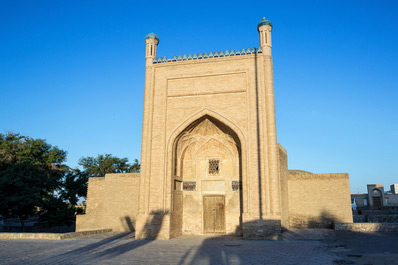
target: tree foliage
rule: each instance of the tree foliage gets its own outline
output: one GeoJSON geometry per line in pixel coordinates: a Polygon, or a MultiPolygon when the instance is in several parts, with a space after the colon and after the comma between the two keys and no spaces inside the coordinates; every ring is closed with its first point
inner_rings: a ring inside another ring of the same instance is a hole
{"type": "Polygon", "coordinates": [[[59,186],[66,169],[62,163],[66,160],[66,152],[55,146],[52,146],[41,139],[34,139],[14,133],[0,134],[0,213],[4,218],[15,217],[19,217],[23,227],[24,220],[37,213],[37,209],[43,206],[43,200],[54,195],[54,192],[59,186]]]}
{"type": "Polygon", "coordinates": [[[77,210],[76,206],[82,197],[86,197],[88,177],[103,177],[107,173],[116,173],[139,172],[141,166],[136,158],[133,164],[129,164],[127,158],[118,158],[109,154],[92,157],[81,158],[79,162],[83,169],[73,169],[63,164],[66,159],[66,151],[51,145],[40,139],[35,139],[15,133],[0,134],[0,215],[4,218],[18,217],[23,227],[25,220],[34,215],[38,215],[41,222],[45,222],[50,226],[67,224],[71,223],[77,210]]]}
{"type": "Polygon", "coordinates": [[[138,160],[139,159],[135,159],[133,164],[130,167],[130,172],[135,173],[139,173],[140,171],[140,164],[138,160]]]}
{"type": "Polygon", "coordinates": [[[87,195],[88,178],[89,176],[87,172],[77,169],[73,169],[69,168],[67,172],[65,173],[61,183],[59,192],[62,199],[68,202],[73,205],[77,205],[80,198],[82,197],[86,197],[87,195]]]}
{"type": "Polygon", "coordinates": [[[71,225],[75,219],[75,214],[76,210],[74,206],[70,204],[66,204],[62,199],[63,198],[52,196],[48,196],[43,199],[41,209],[41,213],[38,220],[42,223],[46,223],[49,227],[56,226],[71,225]]]}
{"type": "Polygon", "coordinates": [[[137,159],[133,165],[129,164],[127,158],[120,158],[113,156],[110,154],[103,155],[99,155],[96,157],[90,157],[80,158],[79,165],[83,167],[84,171],[91,177],[103,177],[107,173],[119,173],[138,172],[140,166],[137,159]]]}

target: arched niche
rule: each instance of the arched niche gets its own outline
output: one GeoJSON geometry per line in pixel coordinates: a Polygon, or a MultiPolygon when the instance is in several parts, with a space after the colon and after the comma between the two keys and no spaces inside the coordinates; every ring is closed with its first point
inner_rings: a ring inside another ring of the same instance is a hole
{"type": "Polygon", "coordinates": [[[175,236],[182,234],[227,233],[241,234],[241,218],[243,210],[242,195],[242,146],[240,138],[234,130],[219,120],[209,115],[204,115],[186,126],[175,138],[173,142],[171,177],[172,182],[171,199],[171,234],[175,236]]]}

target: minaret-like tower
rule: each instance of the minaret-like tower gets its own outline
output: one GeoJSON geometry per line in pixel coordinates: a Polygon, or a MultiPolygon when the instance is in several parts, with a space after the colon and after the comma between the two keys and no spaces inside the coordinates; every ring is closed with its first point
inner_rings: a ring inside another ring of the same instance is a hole
{"type": "Polygon", "coordinates": [[[264,93],[262,97],[265,104],[265,134],[267,137],[267,155],[268,172],[266,172],[265,183],[263,198],[265,205],[264,211],[265,215],[276,219],[280,218],[281,212],[280,191],[280,187],[278,157],[278,152],[276,126],[275,104],[274,97],[274,83],[271,34],[272,30],[272,23],[264,17],[258,24],[258,29],[260,40],[260,45],[263,52],[259,58],[263,67],[261,71],[264,77],[263,82],[264,86],[263,89],[264,93]]]}
{"type": "Polygon", "coordinates": [[[153,58],[157,57],[156,56],[157,50],[157,46],[159,43],[159,38],[156,34],[152,33],[148,33],[145,38],[146,46],[146,65],[151,64],[152,64],[153,58]]]}
{"type": "Polygon", "coordinates": [[[271,33],[272,31],[272,23],[264,17],[263,17],[261,21],[258,24],[258,29],[260,36],[260,45],[265,55],[271,55],[272,45],[271,33]]]}
{"type": "Polygon", "coordinates": [[[159,43],[159,37],[154,33],[150,33],[145,36],[146,48],[146,57],[145,55],[146,63],[145,82],[144,105],[142,136],[141,165],[140,191],[139,204],[139,212],[137,218],[141,218],[145,219],[148,214],[149,188],[149,169],[151,153],[150,146],[151,148],[152,132],[152,116],[153,107],[152,103],[153,99],[153,83],[152,81],[154,73],[154,69],[153,60],[156,56],[157,50],[157,46],[159,43]]]}

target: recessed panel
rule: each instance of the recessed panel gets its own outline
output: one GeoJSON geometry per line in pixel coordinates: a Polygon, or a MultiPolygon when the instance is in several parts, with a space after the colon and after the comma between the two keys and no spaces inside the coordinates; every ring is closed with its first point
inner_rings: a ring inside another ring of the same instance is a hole
{"type": "Polygon", "coordinates": [[[222,93],[241,92],[246,91],[247,81],[246,75],[243,71],[242,73],[227,74],[223,74],[203,76],[197,76],[180,78],[170,79],[168,80],[167,93],[168,97],[184,96],[193,95],[216,94],[222,93]]]}
{"type": "Polygon", "coordinates": [[[224,193],[225,191],[225,181],[209,180],[204,180],[206,181],[202,181],[202,192],[213,192],[224,193]]]}

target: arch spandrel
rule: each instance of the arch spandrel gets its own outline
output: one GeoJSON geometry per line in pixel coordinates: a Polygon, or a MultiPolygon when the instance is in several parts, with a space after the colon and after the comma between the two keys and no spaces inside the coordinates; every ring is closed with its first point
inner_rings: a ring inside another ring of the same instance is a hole
{"type": "Polygon", "coordinates": [[[246,136],[245,132],[241,128],[228,118],[212,110],[205,108],[183,121],[180,125],[176,127],[166,139],[168,139],[168,147],[173,144],[177,137],[185,130],[195,126],[197,121],[206,116],[207,116],[216,120],[228,127],[237,135],[242,146],[246,146],[246,136]]]}

